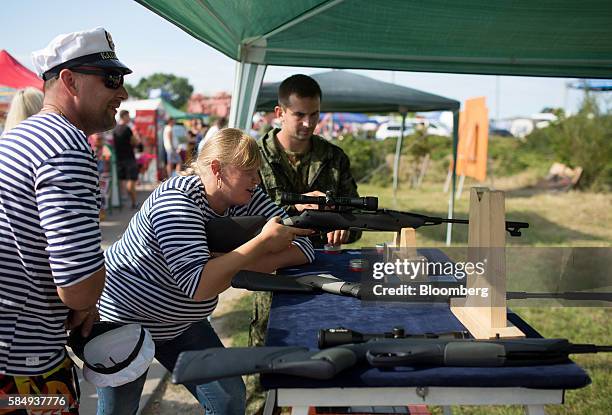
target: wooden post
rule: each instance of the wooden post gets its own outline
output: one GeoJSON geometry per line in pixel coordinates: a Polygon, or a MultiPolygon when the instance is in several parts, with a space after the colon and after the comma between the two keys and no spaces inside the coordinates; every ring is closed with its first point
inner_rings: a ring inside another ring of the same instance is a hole
{"type": "MultiPolygon", "coordinates": [[[[386,262],[394,262],[398,260],[402,261],[406,260],[412,262],[418,261],[427,264],[427,257],[417,254],[416,243],[416,231],[412,228],[403,228],[398,232],[396,232],[393,243],[386,245],[383,260],[386,262]]],[[[410,277],[412,278],[424,278],[427,274],[427,268],[425,266],[419,268],[420,272],[418,275],[410,277]]],[[[403,281],[404,276],[399,279],[403,281]]]]}
{"type": "Polygon", "coordinates": [[[394,245],[395,248],[399,248],[398,254],[403,258],[414,258],[417,256],[416,249],[416,233],[415,229],[411,228],[403,228],[395,234],[394,245]]]}
{"type": "Polygon", "coordinates": [[[393,242],[386,245],[383,260],[386,262],[392,262],[396,259],[413,258],[417,256],[416,249],[416,231],[412,228],[402,228],[401,230],[395,233],[393,242]]]}
{"type": "Polygon", "coordinates": [[[488,297],[473,295],[462,298],[451,298],[451,311],[464,325],[475,338],[484,339],[499,337],[505,338],[512,337],[524,337],[523,333],[507,321],[506,290],[505,237],[505,219],[504,194],[500,191],[491,191],[486,188],[472,188],[470,196],[469,230],[468,239],[468,262],[475,264],[481,262],[485,264],[484,272],[480,275],[473,273],[467,275],[466,288],[488,290],[488,297]]]}

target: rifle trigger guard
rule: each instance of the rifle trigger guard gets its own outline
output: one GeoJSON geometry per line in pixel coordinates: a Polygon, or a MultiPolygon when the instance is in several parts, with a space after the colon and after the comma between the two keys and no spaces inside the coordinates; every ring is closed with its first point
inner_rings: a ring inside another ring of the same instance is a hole
{"type": "Polygon", "coordinates": [[[366,359],[372,366],[377,367],[396,367],[406,363],[406,357],[410,358],[412,356],[410,354],[399,352],[375,352],[368,350],[366,353],[366,359]]]}
{"type": "Polygon", "coordinates": [[[416,395],[422,398],[423,402],[425,402],[427,396],[429,391],[428,388],[429,387],[417,386],[415,390],[416,395]]]}

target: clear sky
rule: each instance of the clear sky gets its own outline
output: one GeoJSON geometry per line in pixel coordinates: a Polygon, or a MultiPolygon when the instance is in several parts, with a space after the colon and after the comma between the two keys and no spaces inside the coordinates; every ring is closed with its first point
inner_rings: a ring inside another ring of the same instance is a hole
{"type": "MultiPolygon", "coordinates": [[[[0,49],[5,49],[26,66],[33,70],[30,55],[32,51],[45,47],[52,38],[59,34],[102,26],[112,34],[119,59],[133,69],[134,73],[126,78],[128,83],[136,84],[140,78],[156,72],[172,73],[187,78],[197,92],[208,94],[232,90],[235,64],[233,60],[187,34],[132,0],[2,0],[2,23],[0,27],[0,49]]],[[[355,72],[378,79],[463,101],[469,97],[486,96],[491,118],[523,115],[527,116],[540,111],[544,107],[561,107],[574,112],[582,98],[582,92],[574,90],[566,90],[565,83],[571,79],[421,73],[413,72],[369,71],[360,70],[355,72]]],[[[279,81],[294,73],[311,74],[325,70],[318,68],[268,67],[264,82],[279,81]]]]}

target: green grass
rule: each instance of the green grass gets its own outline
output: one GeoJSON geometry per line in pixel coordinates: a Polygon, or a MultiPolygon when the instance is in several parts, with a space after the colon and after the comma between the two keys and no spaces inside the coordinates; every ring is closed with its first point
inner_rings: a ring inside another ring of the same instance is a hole
{"type": "MultiPolygon", "coordinates": [[[[608,308],[522,308],[513,308],[518,314],[545,337],[550,338],[558,337],[567,338],[576,343],[612,344],[612,335],[610,331],[610,320],[612,316],[612,310],[608,308]]],[[[592,380],[592,384],[582,389],[566,391],[564,405],[546,405],[546,411],[548,415],[574,414],[607,415],[612,414],[612,402],[609,397],[612,392],[612,357],[608,354],[598,354],[594,355],[574,355],[573,360],[587,372],[592,380]]],[[[462,415],[517,415],[525,413],[523,406],[516,405],[508,406],[453,406],[453,414],[462,415]]],[[[441,415],[443,410],[439,407],[429,407],[432,414],[441,415]]]]}
{"type": "MultiPolygon", "coordinates": [[[[612,246],[612,193],[591,193],[581,192],[555,193],[539,192],[527,189],[511,189],[506,190],[506,220],[522,221],[530,223],[530,228],[519,238],[507,238],[507,245],[514,246],[612,246]]],[[[435,216],[446,217],[448,209],[448,195],[442,191],[442,183],[426,183],[419,189],[398,189],[396,201],[392,196],[392,189],[363,184],[358,187],[361,196],[377,196],[379,200],[379,207],[412,212],[435,216]]],[[[446,226],[431,226],[419,229],[417,233],[417,246],[443,246],[446,239],[446,226]]],[[[393,234],[389,232],[367,232],[352,247],[373,246],[379,242],[392,240],[393,234]]],[[[469,209],[469,188],[472,184],[467,179],[462,197],[455,202],[455,218],[467,218],[469,209]]],[[[467,225],[453,225],[453,245],[463,246],[467,244],[467,225]]],[[[495,182],[502,184],[501,180],[495,182]]]]}
{"type": "MultiPolygon", "coordinates": [[[[579,192],[559,193],[540,192],[514,186],[511,180],[498,179],[495,184],[506,192],[506,220],[526,221],[531,225],[521,238],[507,238],[508,246],[539,247],[612,247],[612,194],[579,192]]],[[[513,307],[515,311],[533,327],[546,337],[562,337],[576,343],[612,344],[612,308],[585,308],[513,307]]],[[[574,356],[574,360],[587,371],[593,383],[583,389],[567,391],[564,405],[551,405],[546,408],[548,414],[612,414],[612,356],[603,354],[574,356]]],[[[446,217],[449,196],[442,192],[442,183],[425,183],[421,189],[400,189],[394,201],[391,189],[368,185],[360,185],[359,194],[379,196],[379,207],[446,217]]],[[[417,245],[444,247],[446,226],[434,226],[417,230],[417,245]]],[[[522,414],[525,410],[520,406],[486,407],[462,406],[453,408],[455,414],[522,414]]],[[[393,233],[366,232],[361,240],[349,247],[371,247],[380,242],[393,240],[393,233]]],[[[466,180],[465,190],[461,199],[457,200],[455,207],[455,217],[467,217],[470,182],[466,180]]],[[[467,226],[454,225],[453,246],[463,246],[467,245],[467,226]]],[[[245,345],[248,334],[248,319],[236,325],[235,345],[245,345]]],[[[237,307],[250,312],[250,296],[241,300],[237,307]]],[[[441,414],[441,407],[431,407],[432,413],[441,414]]]]}
{"type": "Polygon", "coordinates": [[[227,324],[225,327],[228,333],[232,333],[231,339],[233,347],[246,347],[248,344],[248,338],[249,324],[251,316],[252,304],[252,294],[249,293],[237,300],[234,307],[231,311],[232,316],[227,319],[227,324]]]}

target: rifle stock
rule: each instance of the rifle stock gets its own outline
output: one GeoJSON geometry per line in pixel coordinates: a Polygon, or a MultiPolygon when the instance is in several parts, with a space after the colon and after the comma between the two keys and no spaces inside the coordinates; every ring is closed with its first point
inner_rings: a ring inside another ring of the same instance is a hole
{"type": "Polygon", "coordinates": [[[338,295],[348,296],[360,298],[360,292],[361,284],[342,280],[329,274],[315,274],[296,277],[290,277],[243,270],[237,273],[232,280],[231,285],[235,288],[246,289],[252,291],[288,292],[297,293],[309,293],[326,292],[338,295]]]}
{"type": "Polygon", "coordinates": [[[302,347],[215,348],[196,351],[187,351],[180,354],[174,369],[172,379],[174,383],[185,383],[190,382],[203,383],[222,378],[257,373],[270,373],[290,375],[313,379],[331,379],[339,373],[360,363],[366,362],[372,367],[412,367],[431,366],[486,367],[550,365],[567,362],[571,353],[587,353],[612,352],[612,346],[597,346],[589,344],[572,344],[566,339],[551,339],[533,338],[529,339],[490,340],[459,339],[455,340],[433,339],[374,339],[365,343],[344,345],[320,351],[311,351],[302,347]]]}
{"type": "Polygon", "coordinates": [[[249,241],[260,233],[267,220],[264,216],[238,216],[236,217],[222,217],[210,219],[206,224],[206,230],[207,242],[210,252],[216,252],[227,253],[249,241]]]}
{"type": "MultiPolygon", "coordinates": [[[[259,272],[242,270],[238,272],[231,281],[231,287],[253,291],[315,294],[325,292],[338,295],[362,298],[362,285],[340,279],[330,274],[314,274],[297,277],[281,275],[268,274],[259,272]]],[[[587,301],[612,302],[612,292],[535,292],[507,291],[506,298],[510,300],[541,299],[551,299],[573,301],[587,301]]],[[[432,298],[425,296],[412,296],[408,302],[431,302],[432,298]]]]}
{"type": "Polygon", "coordinates": [[[315,293],[318,291],[314,286],[302,284],[294,278],[271,274],[241,270],[232,278],[231,287],[253,291],[280,292],[303,293],[315,293]]]}
{"type": "MultiPolygon", "coordinates": [[[[256,347],[254,348],[213,348],[196,351],[186,351],[181,353],[173,370],[172,381],[177,384],[190,383],[204,383],[223,378],[259,373],[272,373],[299,376],[314,379],[330,379],[340,372],[355,365],[359,357],[355,354],[354,350],[340,347],[321,351],[311,351],[303,347],[256,347]]],[[[365,356],[363,351],[360,358],[365,356]]]]}

